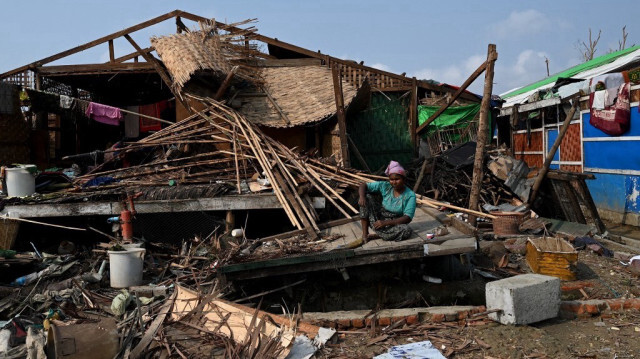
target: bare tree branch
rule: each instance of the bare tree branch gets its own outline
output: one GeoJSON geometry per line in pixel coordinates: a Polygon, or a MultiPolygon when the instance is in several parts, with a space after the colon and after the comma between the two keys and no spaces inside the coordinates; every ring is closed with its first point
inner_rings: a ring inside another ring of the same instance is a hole
{"type": "Polygon", "coordinates": [[[590,43],[586,44],[583,40],[581,43],[582,46],[581,53],[585,61],[589,61],[593,59],[597,49],[596,47],[600,39],[601,34],[601,30],[600,29],[596,39],[594,41],[592,38],[592,32],[590,27],[589,29],[589,35],[588,42],[590,43]]]}

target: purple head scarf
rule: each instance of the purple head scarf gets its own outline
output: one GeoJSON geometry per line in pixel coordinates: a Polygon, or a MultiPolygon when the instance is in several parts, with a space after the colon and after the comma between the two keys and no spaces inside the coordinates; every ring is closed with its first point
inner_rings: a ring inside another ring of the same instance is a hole
{"type": "Polygon", "coordinates": [[[404,177],[405,175],[405,170],[399,163],[395,161],[391,161],[388,166],[384,173],[388,176],[392,174],[398,174],[404,177]]]}

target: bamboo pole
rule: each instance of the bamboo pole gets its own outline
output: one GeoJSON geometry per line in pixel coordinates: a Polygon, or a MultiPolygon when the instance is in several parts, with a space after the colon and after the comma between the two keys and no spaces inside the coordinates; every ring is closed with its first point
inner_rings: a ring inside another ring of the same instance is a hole
{"type": "Polygon", "coordinates": [[[10,220],[29,223],[41,225],[51,227],[66,229],[80,231],[86,231],[86,229],[82,228],[72,227],[53,224],[31,220],[20,218],[14,217],[10,217],[7,215],[0,215],[0,218],[6,220],[10,220]]]}

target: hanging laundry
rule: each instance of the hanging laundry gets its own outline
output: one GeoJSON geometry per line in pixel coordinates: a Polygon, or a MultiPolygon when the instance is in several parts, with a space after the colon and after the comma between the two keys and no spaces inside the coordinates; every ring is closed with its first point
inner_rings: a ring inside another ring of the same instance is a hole
{"type": "MultiPolygon", "coordinates": [[[[168,106],[168,101],[164,100],[153,104],[145,105],[140,106],[138,112],[145,115],[158,118],[162,118],[162,113],[168,106]]],[[[160,122],[142,117],[140,117],[140,132],[157,131],[161,130],[161,124],[160,122]]]]}
{"type": "Polygon", "coordinates": [[[591,79],[590,92],[593,93],[597,91],[602,90],[606,91],[603,95],[604,103],[604,107],[608,107],[612,105],[617,97],[618,93],[620,87],[623,83],[628,82],[628,74],[624,73],[611,73],[597,76],[591,79]]]}
{"type": "Polygon", "coordinates": [[[68,96],[64,95],[60,95],[60,107],[64,109],[71,109],[74,99],[68,96]]]}
{"type": "Polygon", "coordinates": [[[605,108],[605,100],[606,90],[595,91],[593,98],[592,108],[595,109],[601,110],[605,108]]]}
{"type": "Polygon", "coordinates": [[[120,121],[122,121],[123,117],[121,112],[119,108],[117,108],[101,104],[90,102],[86,110],[85,114],[96,121],[102,123],[109,125],[118,126],[120,121]]]}
{"type": "Polygon", "coordinates": [[[592,92],[589,97],[590,113],[590,119],[589,123],[593,126],[599,129],[608,135],[617,136],[621,135],[628,131],[630,127],[630,105],[629,101],[630,87],[630,83],[623,83],[618,90],[615,103],[611,106],[607,106],[603,109],[598,109],[594,107],[595,93],[592,92]]]}

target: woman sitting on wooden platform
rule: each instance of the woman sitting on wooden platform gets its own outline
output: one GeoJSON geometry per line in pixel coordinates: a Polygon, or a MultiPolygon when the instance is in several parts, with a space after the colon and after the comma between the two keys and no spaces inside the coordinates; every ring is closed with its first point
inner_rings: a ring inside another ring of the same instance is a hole
{"type": "Polygon", "coordinates": [[[412,231],[408,225],[411,221],[414,215],[416,207],[416,194],[405,185],[405,170],[397,161],[391,161],[384,173],[389,177],[389,181],[381,181],[362,184],[359,189],[359,199],[361,223],[363,231],[362,240],[366,243],[368,239],[381,238],[386,241],[399,241],[407,239],[411,235],[412,231]],[[382,197],[381,201],[372,196],[378,192],[382,197]],[[369,235],[369,226],[377,233],[369,235]]]}

